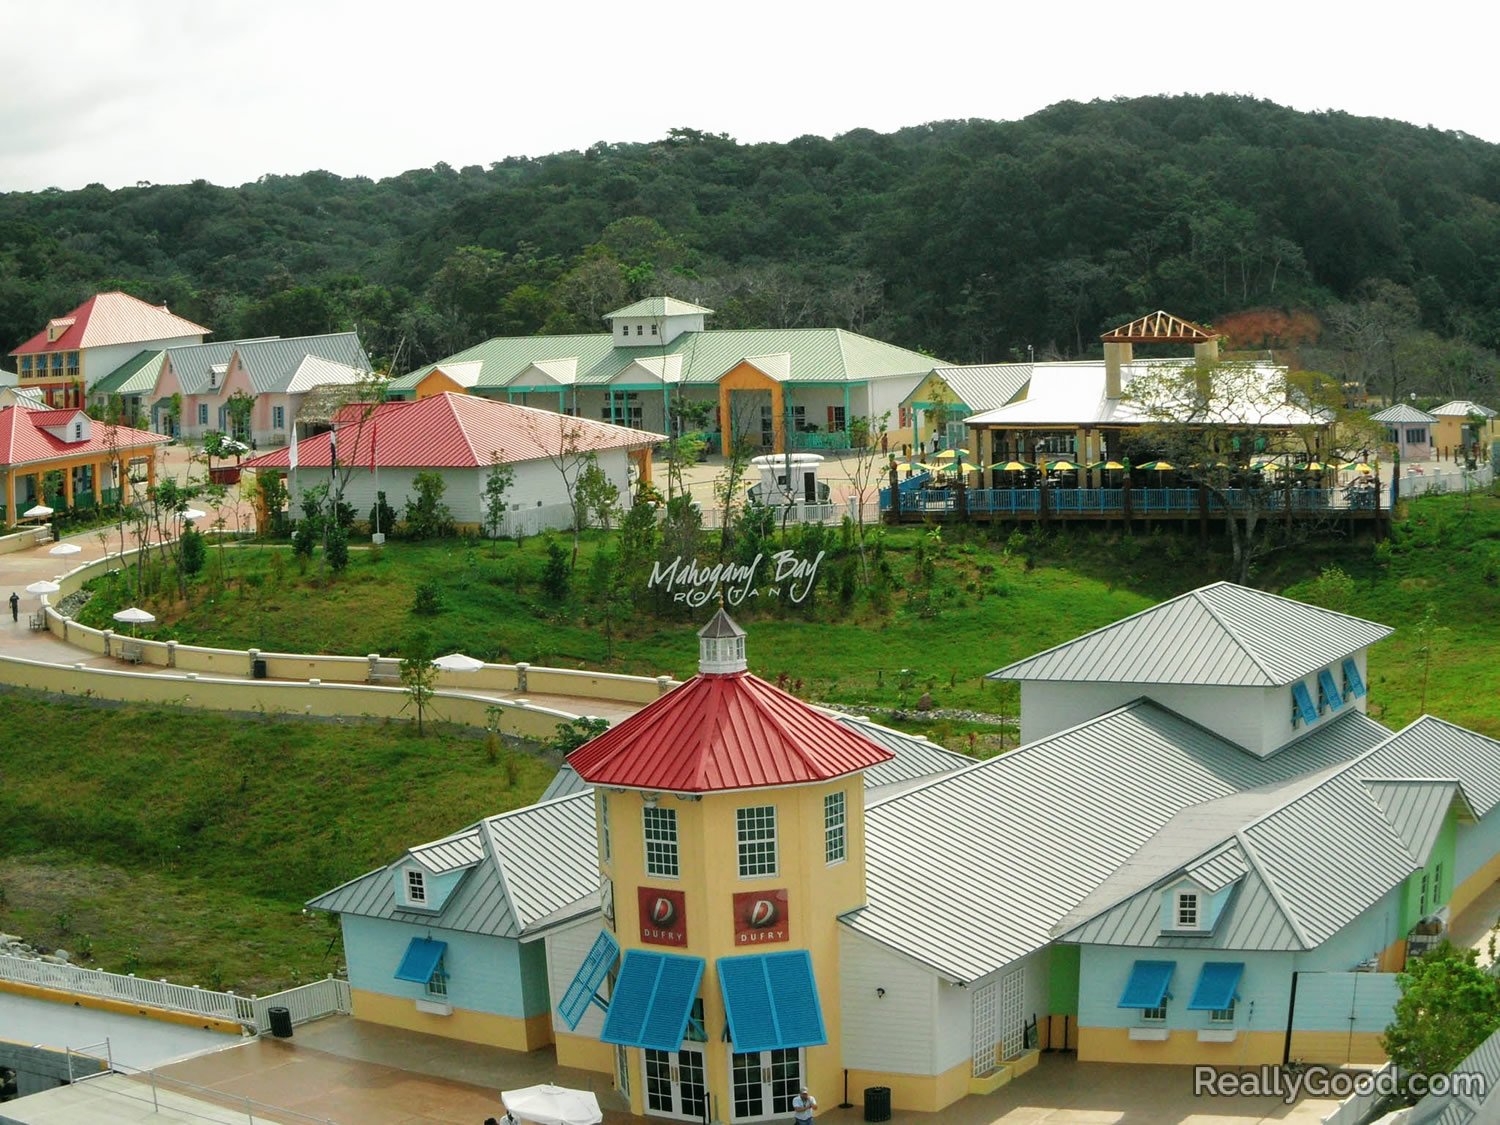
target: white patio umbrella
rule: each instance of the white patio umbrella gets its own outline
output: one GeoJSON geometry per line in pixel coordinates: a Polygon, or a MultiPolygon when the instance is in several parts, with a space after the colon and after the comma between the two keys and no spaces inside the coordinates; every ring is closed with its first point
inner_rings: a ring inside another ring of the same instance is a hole
{"type": "Polygon", "coordinates": [[[37,519],[49,517],[54,514],[54,509],[45,505],[39,504],[22,513],[22,518],[29,519],[37,519]]]}
{"type": "Polygon", "coordinates": [[[50,549],[49,554],[56,556],[74,555],[81,552],[82,548],[76,544],[68,543],[61,543],[50,549]]]}
{"type": "Polygon", "coordinates": [[[31,594],[44,595],[56,593],[61,589],[58,583],[48,580],[40,580],[25,587],[26,591],[31,594]]]}
{"type": "Polygon", "coordinates": [[[509,1113],[535,1125],[598,1125],[603,1119],[596,1097],[591,1092],[564,1088],[548,1084],[543,1084],[517,1090],[501,1092],[502,1102],[509,1113]]]}
{"type": "Polygon", "coordinates": [[[454,653],[434,659],[432,663],[438,668],[446,671],[461,672],[471,672],[479,670],[485,666],[484,662],[460,653],[454,653]]]}
{"type": "Polygon", "coordinates": [[[131,625],[132,629],[132,636],[136,635],[137,627],[142,624],[147,624],[157,621],[153,614],[133,606],[114,613],[113,617],[115,621],[131,625]]]}
{"type": "Polygon", "coordinates": [[[180,518],[184,520],[190,520],[194,521],[206,518],[206,512],[195,508],[189,508],[184,510],[180,514],[180,518]]]}

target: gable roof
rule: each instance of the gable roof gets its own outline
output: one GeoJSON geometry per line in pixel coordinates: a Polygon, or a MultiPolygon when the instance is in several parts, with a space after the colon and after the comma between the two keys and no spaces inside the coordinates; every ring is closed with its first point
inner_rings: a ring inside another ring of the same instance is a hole
{"type": "Polygon", "coordinates": [[[1466,814],[1481,815],[1466,786],[1482,790],[1500,775],[1499,743],[1426,717],[1335,768],[1288,785],[1184,810],[1106,879],[1060,922],[1055,932],[1062,940],[1115,945],[1293,950],[1314,948],[1342,929],[1428,861],[1434,843],[1454,803],[1466,814]],[[1159,891],[1229,851],[1244,862],[1244,879],[1212,935],[1188,936],[1160,933],[1159,891]],[[1386,775],[1391,767],[1412,771],[1403,775],[1386,775]]]}
{"type": "Polygon", "coordinates": [[[308,901],[310,909],[407,922],[443,929],[513,938],[530,938],[552,923],[587,912],[599,888],[593,798],[586,794],[535,804],[482,820],[453,835],[413,849],[392,864],[379,868],[308,901]],[[436,913],[403,909],[396,896],[392,873],[414,861],[436,874],[463,869],[469,871],[436,913]]]}
{"type": "Polygon", "coordinates": [[[254,393],[295,393],[319,385],[355,382],[371,369],[370,361],[354,331],[290,338],[278,338],[241,342],[236,349],[241,365],[247,370],[254,393]]]}
{"type": "Polygon", "coordinates": [[[1493,409],[1469,400],[1454,400],[1434,408],[1431,413],[1436,416],[1456,416],[1467,417],[1477,415],[1487,419],[1497,417],[1497,412],[1493,409]]]}
{"type": "Polygon", "coordinates": [[[624,307],[605,314],[606,321],[621,318],[656,317],[701,314],[712,314],[714,310],[671,297],[660,296],[644,298],[624,307]]]}
{"type": "Polygon", "coordinates": [[[1080,725],[871,805],[866,810],[867,905],[844,916],[843,924],[958,981],[977,980],[1052,942],[1054,926],[1182,809],[1256,787],[1287,782],[1357,756],[1390,732],[1356,711],[1320,725],[1270,759],[1260,759],[1149,700],[1140,700],[1080,725]],[[941,925],[933,922],[935,904],[942,911],[941,925]]]}
{"type": "Polygon", "coordinates": [[[166,351],[146,349],[141,351],[92,385],[88,390],[89,396],[106,396],[116,394],[124,396],[137,396],[151,393],[156,386],[160,372],[166,356],[166,351]]]}
{"type": "MultiPolygon", "coordinates": [[[[557,455],[565,442],[573,442],[579,450],[634,449],[664,440],[664,435],[452,392],[380,405],[365,425],[340,425],[337,451],[340,464],[369,467],[373,455],[379,468],[477,468],[490,466],[492,451],[505,463],[519,463],[557,455]]],[[[329,467],[332,455],[330,434],[325,432],[299,442],[299,467],[329,467]]],[[[286,446],[244,463],[245,468],[289,469],[290,448],[286,446]]]]}
{"type": "Polygon", "coordinates": [[[556,390],[555,381],[531,383],[522,377],[529,367],[551,361],[572,360],[575,387],[603,386],[644,356],[681,356],[681,383],[709,385],[745,360],[784,355],[785,381],[795,383],[842,383],[905,376],[920,378],[941,360],[838,328],[711,330],[682,333],[664,345],[649,347],[617,347],[617,338],[609,333],[560,336],[503,337],[491,339],[391,381],[392,393],[411,392],[435,367],[449,372],[454,364],[478,362],[481,370],[473,385],[476,394],[533,386],[556,390]]]}
{"type": "Polygon", "coordinates": [[[66,351],[136,342],[145,342],[208,334],[212,330],[170,313],[165,306],[155,306],[122,292],[115,291],[94,295],[65,316],[48,323],[66,328],[56,340],[49,341],[46,327],[9,354],[66,351]]]}
{"type": "Polygon", "coordinates": [[[829,718],[826,714],[746,671],[727,674],[699,674],[569,754],[568,763],[590,784],[684,793],[697,793],[801,784],[828,780],[889,761],[893,753],[829,718]]]}
{"type": "Polygon", "coordinates": [[[1390,635],[1389,627],[1228,582],[1218,582],[1189,592],[989,674],[989,678],[1024,681],[1182,684],[1228,686],[1283,686],[1390,635]]]}
{"type": "MultiPolygon", "coordinates": [[[[1007,405],[1026,388],[1032,376],[1033,363],[1014,363],[1010,364],[990,364],[935,367],[931,373],[943,381],[956,398],[956,404],[974,412],[986,411],[1007,405]]],[[[922,383],[903,399],[903,405],[909,404],[920,391],[922,383]]]]}
{"type": "Polygon", "coordinates": [[[16,466],[93,453],[114,455],[168,443],[170,439],[164,436],[123,426],[91,425],[91,435],[77,442],[64,442],[43,427],[63,424],[82,411],[78,408],[63,410],[38,410],[28,406],[17,405],[0,408],[0,466],[16,466]],[[106,444],[106,437],[112,434],[112,440],[106,444]]]}
{"type": "Polygon", "coordinates": [[[1435,416],[1404,403],[1398,403],[1371,415],[1371,420],[1375,422],[1399,424],[1431,424],[1437,421],[1435,416]]]}

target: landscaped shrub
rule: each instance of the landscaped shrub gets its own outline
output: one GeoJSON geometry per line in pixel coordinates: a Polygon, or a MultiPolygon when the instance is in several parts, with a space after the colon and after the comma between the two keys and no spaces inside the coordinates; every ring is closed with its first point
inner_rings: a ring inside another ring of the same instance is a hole
{"type": "Polygon", "coordinates": [[[541,578],[542,591],[552,605],[559,606],[568,600],[571,592],[571,570],[568,552],[554,540],[549,539],[547,543],[547,558],[543,566],[541,578]]]}
{"type": "Polygon", "coordinates": [[[448,537],[454,534],[455,524],[451,511],[442,498],[446,489],[446,483],[441,473],[434,471],[425,471],[417,474],[413,480],[414,494],[408,498],[405,517],[406,533],[411,539],[424,539],[448,537]]]}
{"type": "Polygon", "coordinates": [[[417,585],[413,601],[412,612],[421,616],[430,616],[440,613],[443,608],[443,603],[440,590],[436,583],[429,581],[417,585]]]}

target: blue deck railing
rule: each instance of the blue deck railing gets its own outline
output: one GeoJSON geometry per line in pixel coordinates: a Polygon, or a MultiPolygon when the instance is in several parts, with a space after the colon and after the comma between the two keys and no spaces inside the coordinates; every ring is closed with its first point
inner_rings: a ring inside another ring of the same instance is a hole
{"type": "MultiPolygon", "coordinates": [[[[1373,508],[1373,498],[1351,498],[1341,489],[1252,490],[1233,489],[1223,495],[1233,510],[1242,511],[1251,503],[1268,512],[1306,512],[1373,508]]],[[[1074,513],[1121,515],[1124,510],[1124,489],[1078,489],[1048,488],[1048,510],[1063,517],[1074,513]]],[[[969,489],[966,495],[967,509],[974,514],[1038,513],[1040,509],[1040,490],[1035,488],[1009,489],[969,489]]],[[[1199,491],[1192,488],[1137,488],[1130,491],[1131,510],[1133,515],[1190,514],[1199,512],[1199,491]]],[[[958,511],[957,490],[924,488],[926,477],[902,482],[902,512],[939,514],[958,511]]],[[[1208,499],[1209,516],[1223,512],[1220,497],[1212,495],[1208,499]]],[[[880,492],[880,507],[883,512],[890,509],[889,487],[880,492]]]]}

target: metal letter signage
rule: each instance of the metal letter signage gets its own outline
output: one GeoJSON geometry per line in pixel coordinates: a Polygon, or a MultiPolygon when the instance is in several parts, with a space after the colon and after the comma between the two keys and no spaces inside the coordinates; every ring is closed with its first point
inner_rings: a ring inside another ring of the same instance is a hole
{"type": "Polygon", "coordinates": [[[781,596],[783,584],[790,602],[799,603],[805,600],[815,584],[819,566],[826,553],[821,551],[811,560],[797,557],[794,551],[784,550],[771,555],[770,574],[762,578],[762,564],[766,557],[759,553],[750,564],[724,563],[705,565],[678,556],[666,565],[654,561],[647,588],[665,587],[674,601],[696,608],[704,605],[722,592],[725,604],[734,607],[762,594],[761,582],[769,582],[764,592],[769,596],[781,596]]]}
{"type": "Polygon", "coordinates": [[[683,891],[638,887],[640,934],[643,943],[673,946],[685,946],[687,942],[685,896],[683,891]]]}
{"type": "Polygon", "coordinates": [[[784,888],[769,891],[734,893],[735,941],[737,945],[743,945],[788,942],[788,893],[784,888]]]}

